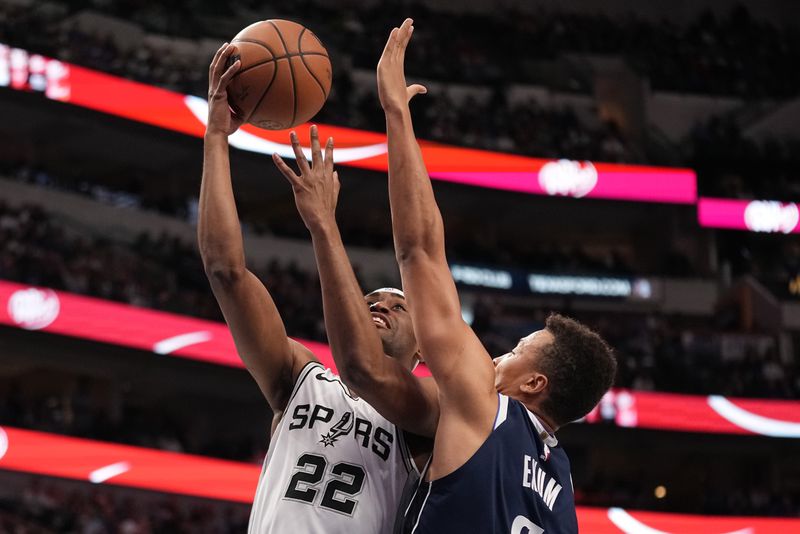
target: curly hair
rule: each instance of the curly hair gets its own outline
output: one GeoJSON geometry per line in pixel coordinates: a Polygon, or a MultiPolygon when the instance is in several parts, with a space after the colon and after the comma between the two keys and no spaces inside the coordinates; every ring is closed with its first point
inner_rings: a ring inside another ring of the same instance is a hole
{"type": "Polygon", "coordinates": [[[594,407],[613,384],[616,373],[617,363],[612,348],[596,333],[579,322],[553,312],[546,320],[545,329],[553,335],[554,341],[543,349],[539,362],[540,371],[548,378],[548,394],[542,404],[542,409],[560,426],[576,420],[586,415],[594,407]]]}

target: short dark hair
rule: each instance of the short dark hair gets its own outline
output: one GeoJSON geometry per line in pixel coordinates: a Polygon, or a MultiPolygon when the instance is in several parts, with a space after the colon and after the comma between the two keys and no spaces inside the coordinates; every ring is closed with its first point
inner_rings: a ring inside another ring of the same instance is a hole
{"type": "Polygon", "coordinates": [[[616,372],[617,363],[612,349],[598,334],[579,322],[553,312],[546,320],[545,327],[554,337],[553,343],[547,346],[539,360],[540,370],[548,379],[548,394],[542,404],[542,410],[560,426],[576,420],[586,415],[594,407],[613,384],[616,372]]]}

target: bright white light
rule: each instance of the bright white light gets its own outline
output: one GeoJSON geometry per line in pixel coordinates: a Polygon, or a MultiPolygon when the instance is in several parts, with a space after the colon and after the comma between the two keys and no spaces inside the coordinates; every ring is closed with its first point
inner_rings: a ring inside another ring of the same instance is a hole
{"type": "Polygon", "coordinates": [[[93,471],[89,474],[88,479],[90,482],[98,484],[129,471],[131,467],[129,463],[124,461],[108,465],[93,471]]]}

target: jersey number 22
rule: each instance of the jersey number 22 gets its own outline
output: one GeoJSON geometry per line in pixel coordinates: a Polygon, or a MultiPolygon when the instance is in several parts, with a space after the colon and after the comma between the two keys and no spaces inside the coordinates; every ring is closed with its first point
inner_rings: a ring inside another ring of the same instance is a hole
{"type": "MultiPolygon", "coordinates": [[[[319,506],[330,510],[351,516],[357,504],[356,500],[348,497],[354,497],[361,493],[366,476],[362,466],[341,462],[333,465],[325,483],[319,506]]],[[[326,458],[318,454],[305,453],[299,457],[296,467],[300,469],[292,476],[284,498],[314,505],[321,488],[328,464],[326,458]]]]}

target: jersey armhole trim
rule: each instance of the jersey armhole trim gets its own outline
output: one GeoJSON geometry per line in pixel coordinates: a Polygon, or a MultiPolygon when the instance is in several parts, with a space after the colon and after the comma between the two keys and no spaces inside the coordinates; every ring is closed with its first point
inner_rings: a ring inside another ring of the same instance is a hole
{"type": "Polygon", "coordinates": [[[498,428],[507,418],[508,406],[508,397],[502,394],[498,393],[498,407],[496,416],[493,427],[493,430],[498,428]]]}
{"type": "Polygon", "coordinates": [[[394,425],[395,429],[395,434],[403,461],[405,465],[406,469],[409,473],[413,472],[420,476],[420,474],[405,438],[405,432],[396,425],[394,425]]]}
{"type": "Polygon", "coordinates": [[[408,517],[409,512],[416,498],[420,488],[425,484],[430,485],[430,482],[426,482],[425,478],[430,465],[432,462],[432,453],[426,462],[420,474],[419,480],[417,482],[417,486],[414,491],[407,507],[404,513],[404,517],[408,517]]]}
{"type": "Polygon", "coordinates": [[[298,392],[302,384],[307,377],[311,372],[314,367],[321,367],[324,371],[324,366],[320,362],[315,360],[311,360],[305,365],[299,374],[288,402],[287,401],[287,406],[289,405],[298,392]]]}

